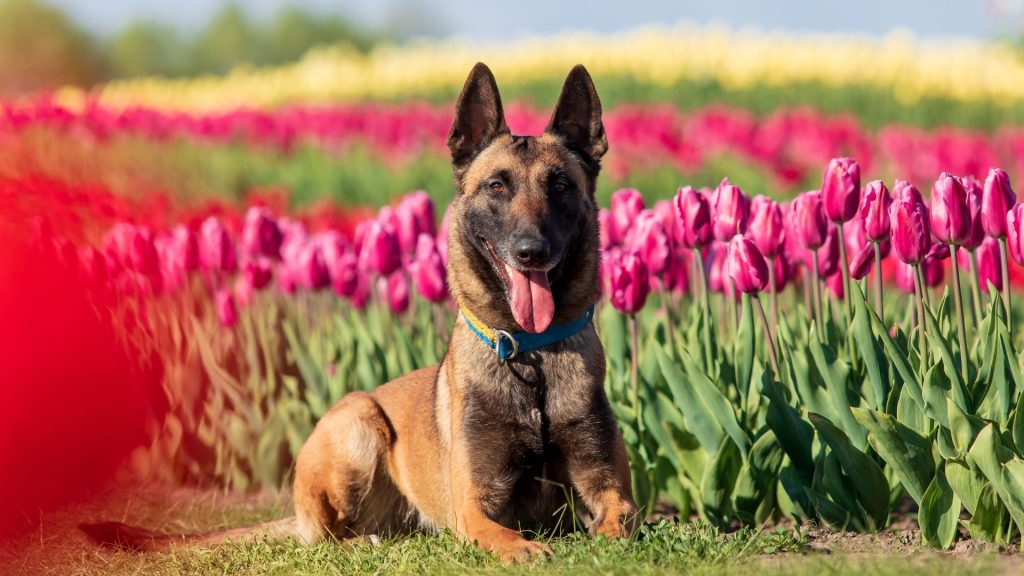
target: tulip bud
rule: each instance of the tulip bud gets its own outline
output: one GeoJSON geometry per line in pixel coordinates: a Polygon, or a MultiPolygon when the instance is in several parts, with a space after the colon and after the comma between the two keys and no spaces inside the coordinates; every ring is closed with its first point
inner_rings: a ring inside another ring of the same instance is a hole
{"type": "Polygon", "coordinates": [[[407,254],[416,250],[417,240],[420,234],[424,233],[433,235],[435,222],[434,204],[429,195],[422,190],[405,195],[395,209],[396,226],[395,226],[399,244],[402,252],[407,254]]]}
{"type": "Polygon", "coordinates": [[[981,184],[977,179],[972,176],[968,176],[962,179],[962,181],[967,194],[968,205],[971,213],[971,232],[968,238],[962,245],[967,250],[972,251],[981,245],[985,237],[985,231],[981,222],[981,210],[983,189],[981,184]]]}
{"type": "Polygon", "coordinates": [[[833,226],[829,228],[826,241],[817,251],[819,275],[823,279],[831,276],[839,270],[839,239],[838,228],[833,226]]]}
{"type": "Polygon", "coordinates": [[[642,309],[650,292],[649,275],[643,261],[638,255],[631,253],[621,253],[609,262],[608,285],[608,295],[613,306],[622,313],[633,314],[642,309]]]}
{"type": "Polygon", "coordinates": [[[841,300],[845,299],[845,288],[843,278],[841,274],[835,274],[825,279],[825,287],[831,292],[836,299],[841,300]]]}
{"type": "Polygon", "coordinates": [[[712,230],[710,218],[710,208],[707,198],[701,193],[688,186],[678,189],[674,204],[676,215],[678,219],[680,232],[679,239],[682,245],[688,248],[702,248],[710,243],[712,239],[712,230]]]}
{"type": "Polygon", "coordinates": [[[384,297],[392,313],[397,314],[401,314],[407,311],[410,305],[409,284],[408,277],[404,270],[397,270],[386,278],[382,277],[378,279],[378,289],[384,297]]]}
{"type": "Polygon", "coordinates": [[[755,244],[763,256],[770,259],[776,257],[782,252],[785,242],[785,232],[783,212],[779,204],[765,196],[756,196],[751,203],[750,220],[747,235],[755,244]]]}
{"type": "Polygon", "coordinates": [[[869,245],[863,248],[855,255],[854,259],[849,266],[850,277],[856,280],[861,280],[869,274],[875,261],[875,252],[873,246],[869,245]]]}
{"type": "Polygon", "coordinates": [[[737,235],[729,243],[727,258],[727,267],[729,275],[735,284],[737,290],[742,293],[758,293],[766,288],[768,281],[768,269],[766,261],[752,240],[744,236],[737,235]]]}
{"type": "Polygon", "coordinates": [[[892,234],[892,243],[897,255],[904,263],[916,265],[924,260],[932,246],[927,209],[923,203],[905,197],[896,199],[890,208],[890,223],[892,234]]]}
{"type": "Polygon", "coordinates": [[[1016,196],[1010,184],[1009,178],[1006,172],[999,168],[991,168],[984,183],[981,211],[981,222],[986,234],[997,239],[1007,237],[1007,215],[1016,203],[1016,196]]]}
{"type": "Polygon", "coordinates": [[[918,189],[911,183],[903,180],[897,179],[894,184],[893,193],[894,199],[910,199],[923,204],[924,202],[923,197],[918,189]]]}
{"type": "Polygon", "coordinates": [[[624,246],[627,251],[637,253],[643,260],[646,268],[651,276],[659,276],[666,270],[671,250],[669,238],[665,231],[659,218],[649,210],[644,210],[638,216],[631,229],[624,240],[624,246]]]}
{"type": "Polygon", "coordinates": [[[987,291],[989,282],[993,285],[996,290],[1001,291],[1003,287],[1001,269],[1002,265],[998,241],[992,238],[986,238],[976,250],[977,262],[979,281],[981,288],[987,291]]]}
{"type": "Polygon", "coordinates": [[[827,223],[824,213],[820,193],[816,191],[808,191],[797,196],[790,205],[788,222],[790,234],[803,246],[809,250],[815,250],[823,245],[827,236],[827,223]]]}
{"type": "Polygon", "coordinates": [[[258,256],[248,260],[242,265],[242,276],[247,284],[254,290],[261,290],[269,284],[273,276],[272,261],[268,258],[262,256],[258,256]]]}
{"type": "Polygon", "coordinates": [[[200,230],[200,261],[204,269],[208,271],[227,272],[235,272],[237,265],[235,247],[228,231],[215,217],[209,217],[203,223],[200,230]]]}
{"type": "Polygon", "coordinates": [[[716,239],[723,242],[729,242],[734,235],[746,233],[749,218],[750,206],[750,200],[738,187],[729,182],[728,178],[724,178],[715,190],[712,205],[712,215],[714,220],[712,224],[713,233],[716,239]]]}
{"type": "Polygon", "coordinates": [[[788,256],[784,252],[767,264],[774,267],[774,285],[770,284],[765,288],[768,292],[782,293],[789,281],[795,277],[795,270],[793,265],[788,256]]]}
{"type": "Polygon", "coordinates": [[[330,275],[324,260],[320,244],[314,241],[309,241],[299,250],[296,260],[290,263],[290,267],[299,286],[310,291],[316,291],[326,287],[330,284],[330,275]]]}
{"type": "Polygon", "coordinates": [[[278,224],[270,210],[264,207],[253,206],[248,209],[245,215],[242,231],[242,247],[245,253],[251,256],[264,256],[276,259],[280,257],[280,250],[283,236],[278,224]]]}
{"type": "Polygon", "coordinates": [[[618,244],[624,241],[626,235],[640,214],[646,207],[642,196],[638,190],[632,189],[622,189],[613,193],[611,197],[611,225],[608,232],[611,244],[618,244]]]}
{"type": "Polygon", "coordinates": [[[912,266],[901,261],[896,263],[896,285],[901,291],[907,294],[915,294],[915,273],[912,266]]]}
{"type": "Polygon", "coordinates": [[[1024,240],[1024,232],[1021,228],[1024,223],[1024,204],[1017,204],[1009,213],[1007,217],[1008,245],[1010,254],[1018,264],[1024,266],[1024,246],[1021,245],[1024,240]]]}
{"type": "Polygon", "coordinates": [[[708,271],[708,281],[711,291],[724,294],[728,292],[729,283],[727,267],[728,244],[715,241],[708,250],[707,259],[710,263],[707,267],[708,271]]]}
{"type": "Polygon", "coordinates": [[[418,293],[428,301],[436,303],[445,300],[448,295],[444,266],[435,244],[433,236],[426,234],[421,234],[418,241],[414,259],[409,265],[409,271],[412,275],[412,279],[418,293]]]}
{"type": "Polygon", "coordinates": [[[966,192],[959,178],[943,171],[933,186],[931,196],[931,206],[930,219],[931,229],[936,238],[945,244],[960,245],[970,237],[971,229],[971,215],[966,192]]]}
{"type": "Polygon", "coordinates": [[[388,276],[401,266],[398,242],[392,229],[379,220],[372,220],[367,224],[362,242],[360,257],[360,265],[382,276],[388,276]]]}
{"type": "Polygon", "coordinates": [[[829,163],[824,173],[821,190],[825,214],[828,219],[834,222],[843,223],[851,219],[856,215],[859,204],[860,184],[860,167],[852,158],[834,158],[829,163]]]}
{"type": "Polygon", "coordinates": [[[922,273],[927,287],[938,287],[943,283],[944,277],[944,268],[940,260],[926,259],[922,263],[922,273]]]}
{"type": "Polygon", "coordinates": [[[237,310],[234,298],[230,290],[224,289],[219,289],[215,295],[215,305],[219,320],[222,326],[229,328],[234,327],[238,322],[237,310]]]}
{"type": "Polygon", "coordinates": [[[892,198],[889,191],[881,180],[870,181],[864,188],[859,211],[868,240],[872,242],[881,242],[889,239],[890,229],[889,209],[892,203],[892,198]]]}

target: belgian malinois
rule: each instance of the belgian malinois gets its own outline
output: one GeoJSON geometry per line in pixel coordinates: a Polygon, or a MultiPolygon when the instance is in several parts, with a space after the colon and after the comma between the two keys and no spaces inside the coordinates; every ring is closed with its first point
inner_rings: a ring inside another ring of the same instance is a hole
{"type": "Polygon", "coordinates": [[[525,538],[522,529],[554,530],[576,523],[565,516],[576,508],[592,534],[613,537],[628,535],[637,520],[625,447],[604,390],[605,357],[590,316],[599,293],[599,235],[595,183],[607,144],[598,96],[586,68],[577,65],[568,76],[549,124],[541,136],[514,136],[507,128],[496,81],[482,62],[473,68],[460,95],[448,140],[457,191],[450,216],[448,280],[461,311],[441,365],[417,370],[367,393],[350,392],[321,419],[297,458],[293,495],[296,516],[255,526],[187,536],[162,535],[112,522],[82,527],[95,540],[141,550],[166,549],[175,544],[213,545],[228,540],[295,537],[304,542],[400,534],[419,529],[447,529],[508,561],[551,553],[546,544],[525,538]]]}

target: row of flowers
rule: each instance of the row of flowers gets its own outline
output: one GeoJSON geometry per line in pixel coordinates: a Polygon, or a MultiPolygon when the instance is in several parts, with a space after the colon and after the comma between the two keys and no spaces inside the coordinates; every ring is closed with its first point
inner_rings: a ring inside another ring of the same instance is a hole
{"type": "MultiPolygon", "coordinates": [[[[666,163],[692,173],[717,154],[730,154],[765,168],[784,186],[791,187],[805,180],[833,156],[848,154],[858,158],[865,170],[872,171],[877,163],[913,182],[926,182],[941,170],[982,178],[989,166],[1002,165],[1024,172],[1024,127],[1007,127],[995,134],[948,128],[931,131],[892,125],[873,135],[849,115],[830,116],[808,109],[782,109],[761,119],[744,110],[718,106],[686,113],[669,106],[621,106],[605,113],[605,126],[613,148],[605,165],[618,177],[666,163]]],[[[366,104],[343,106],[291,106],[277,110],[237,109],[227,112],[201,114],[136,107],[116,110],[93,103],[80,109],[67,108],[45,97],[31,103],[0,103],[0,139],[15,138],[34,127],[53,130],[64,136],[100,142],[124,135],[160,141],[181,138],[221,144],[237,142],[288,151],[301,142],[335,150],[355,142],[366,144],[386,158],[400,161],[428,151],[443,156],[444,142],[452,117],[452,107],[415,103],[398,105],[366,104]]],[[[507,112],[507,121],[519,133],[540,133],[546,124],[548,114],[526,105],[512,105],[507,112]]]]}
{"type": "MultiPolygon", "coordinates": [[[[183,80],[137,79],[111,83],[95,91],[103,103],[117,106],[148,105],[164,108],[207,110],[231,108],[240,105],[265,106],[283,103],[392,98],[398,96],[456,92],[474,62],[482,59],[494,69],[503,86],[521,84],[541,78],[562,77],[574,65],[583,61],[596,77],[630,77],[638,82],[662,87],[683,81],[712,82],[736,90],[816,83],[839,88],[864,86],[884,91],[906,104],[939,94],[948,99],[970,102],[1009,102],[1024,99],[1024,67],[1011,46],[968,40],[922,40],[901,32],[881,38],[830,35],[800,35],[682,25],[672,28],[649,28],[610,37],[570,34],[482,46],[456,40],[411,42],[402,46],[383,45],[366,55],[346,46],[314,50],[294,65],[261,69],[241,67],[223,77],[203,77],[183,80]]],[[[83,99],[87,94],[69,88],[63,96],[69,99],[83,99]]]]}

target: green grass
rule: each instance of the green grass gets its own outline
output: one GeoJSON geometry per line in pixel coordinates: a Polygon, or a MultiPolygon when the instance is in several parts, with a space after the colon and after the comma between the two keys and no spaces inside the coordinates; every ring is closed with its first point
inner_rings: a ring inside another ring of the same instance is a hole
{"type": "Polygon", "coordinates": [[[249,523],[288,514],[288,498],[269,493],[251,497],[221,492],[170,488],[110,492],[94,502],[43,515],[34,531],[6,547],[0,546],[0,574],[120,575],[125,574],[410,574],[571,574],[578,576],[605,574],[705,574],[755,572],[760,576],[775,574],[810,575],[870,572],[877,575],[900,574],[946,574],[957,575],[1017,573],[1024,565],[1019,556],[992,552],[940,553],[924,549],[905,533],[893,530],[874,536],[817,532],[806,528],[742,529],[729,534],[702,522],[684,523],[662,520],[644,527],[636,539],[611,541],[578,534],[549,540],[556,556],[548,560],[509,566],[447,534],[436,536],[424,534],[383,540],[377,545],[325,543],[307,548],[294,542],[224,545],[210,549],[182,548],[166,554],[138,554],[101,549],[87,542],[75,528],[78,522],[101,519],[113,519],[174,532],[207,530],[249,523]]]}

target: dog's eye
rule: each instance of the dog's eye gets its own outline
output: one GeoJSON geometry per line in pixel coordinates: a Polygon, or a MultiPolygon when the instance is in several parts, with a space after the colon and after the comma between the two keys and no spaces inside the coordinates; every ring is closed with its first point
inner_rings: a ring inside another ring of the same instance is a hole
{"type": "Polygon", "coordinates": [[[505,186],[503,182],[499,181],[494,181],[489,184],[489,186],[492,192],[500,194],[505,192],[505,186]]]}
{"type": "Polygon", "coordinates": [[[556,181],[552,186],[552,190],[557,193],[564,193],[568,188],[564,182],[560,181],[556,181]]]}

